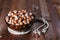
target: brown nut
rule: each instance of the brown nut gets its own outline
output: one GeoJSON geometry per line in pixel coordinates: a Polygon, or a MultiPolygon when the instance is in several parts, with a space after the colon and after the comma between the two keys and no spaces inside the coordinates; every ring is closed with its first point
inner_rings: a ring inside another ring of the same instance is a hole
{"type": "Polygon", "coordinates": [[[32,19],[34,19],[34,16],[31,16],[32,19]]]}
{"type": "Polygon", "coordinates": [[[10,10],[9,13],[12,13],[10,10]]]}
{"type": "Polygon", "coordinates": [[[23,22],[20,22],[20,25],[23,25],[23,22]]]}
{"type": "Polygon", "coordinates": [[[22,11],[21,13],[20,11],[20,15],[23,15],[22,11]]]}
{"type": "Polygon", "coordinates": [[[23,20],[23,23],[26,24],[27,24],[26,20],[23,20]]]}
{"type": "Polygon", "coordinates": [[[26,19],[27,19],[25,15],[23,18],[26,19]]]}
{"type": "Polygon", "coordinates": [[[30,20],[28,18],[27,21],[28,25],[30,22],[30,20]]]}
{"type": "Polygon", "coordinates": [[[22,21],[20,20],[18,20],[18,23],[22,21]]]}
{"type": "Polygon", "coordinates": [[[26,10],[22,11],[25,13],[26,13],[26,10]]]}
{"type": "Polygon", "coordinates": [[[17,22],[15,25],[19,25],[17,22]]]}
{"type": "Polygon", "coordinates": [[[11,24],[14,25],[13,21],[11,24]]]}
{"type": "Polygon", "coordinates": [[[8,22],[9,21],[8,16],[5,18],[6,22],[8,22]]]}
{"type": "Polygon", "coordinates": [[[24,10],[21,11],[24,12],[24,10]]]}
{"type": "Polygon", "coordinates": [[[34,15],[31,13],[29,13],[29,15],[34,15]]]}
{"type": "Polygon", "coordinates": [[[28,13],[26,13],[25,16],[28,16],[28,13]]]}
{"type": "Polygon", "coordinates": [[[24,18],[24,15],[22,15],[22,18],[24,18]]]}
{"type": "Polygon", "coordinates": [[[16,20],[12,21],[16,24],[17,23],[16,20]]]}
{"type": "Polygon", "coordinates": [[[15,10],[12,11],[15,13],[17,13],[17,11],[15,10]]]}

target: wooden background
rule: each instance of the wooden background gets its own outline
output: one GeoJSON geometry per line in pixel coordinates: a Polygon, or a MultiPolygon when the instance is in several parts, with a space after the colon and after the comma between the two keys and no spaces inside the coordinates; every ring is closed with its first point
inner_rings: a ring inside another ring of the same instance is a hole
{"type": "Polygon", "coordinates": [[[2,38],[1,36],[0,40],[60,40],[60,0],[0,0],[0,35],[2,35],[2,38]],[[22,10],[23,9],[27,9],[25,10],[34,12],[34,15],[38,18],[39,17],[43,17],[48,21],[50,25],[48,30],[46,34],[41,34],[40,36],[36,35],[34,36],[32,35],[34,34],[30,33],[26,35],[20,35],[16,36],[18,35],[13,35],[8,32],[7,29],[7,24],[6,24],[4,19],[7,14],[10,10],[22,10]]]}

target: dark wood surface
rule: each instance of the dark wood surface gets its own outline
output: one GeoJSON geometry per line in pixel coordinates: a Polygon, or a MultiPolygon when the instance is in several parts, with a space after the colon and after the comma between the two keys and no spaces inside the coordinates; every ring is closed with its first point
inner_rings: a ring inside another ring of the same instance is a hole
{"type": "MultiPolygon", "coordinates": [[[[39,36],[36,34],[37,35],[33,36],[35,34],[31,33],[24,35],[16,35],[10,34],[7,30],[7,26],[8,28],[7,24],[6,24],[4,19],[7,14],[10,10],[19,10],[26,9],[28,11],[32,11],[37,18],[42,16],[42,15],[41,11],[44,12],[44,10],[41,10],[40,12],[41,7],[40,9],[40,5],[41,5],[38,0],[1,0],[0,1],[1,4],[0,5],[1,7],[0,8],[3,8],[2,9],[0,15],[1,15],[0,18],[0,35],[2,35],[2,38],[1,36],[0,40],[60,40],[59,36],[60,38],[60,34],[58,33],[60,33],[59,29],[60,27],[59,22],[60,24],[60,19],[57,13],[54,5],[52,1],[50,0],[47,1],[45,0],[47,4],[44,8],[47,6],[48,8],[48,11],[50,16],[49,16],[51,20],[49,21],[48,21],[50,25],[48,30],[46,34],[44,34],[46,35],[42,34],[39,36]],[[37,9],[36,9],[37,6],[39,8],[37,9]],[[1,2],[3,1],[3,3],[1,2]],[[36,6],[36,7],[35,7],[35,6],[36,6]]],[[[47,9],[45,9],[46,10],[47,12],[47,9]]]]}
{"type": "Polygon", "coordinates": [[[53,40],[60,40],[60,30],[59,32],[60,28],[59,30],[60,26],[60,15],[59,17],[58,13],[56,9],[56,6],[53,2],[52,0],[51,1],[47,1],[47,3],[50,14],[52,26],[54,32],[53,36],[53,40]]]}
{"type": "MultiPolygon", "coordinates": [[[[2,37],[0,38],[0,40],[40,40],[41,39],[41,40],[45,40],[44,35],[41,34],[41,37],[39,36],[39,38],[37,37],[38,35],[36,34],[35,37],[33,36],[34,34],[30,33],[25,35],[13,35],[9,33],[7,30],[7,28],[8,27],[7,24],[5,22],[4,18],[5,18],[6,15],[7,15],[7,14],[10,10],[22,10],[22,9],[25,9],[32,12],[34,12],[34,8],[33,8],[33,5],[35,6],[38,6],[39,7],[38,5],[38,1],[35,0],[29,1],[27,2],[27,0],[25,1],[24,0],[4,0],[4,5],[3,5],[3,9],[1,13],[1,17],[0,17],[0,35],[2,35],[2,37]],[[31,4],[29,2],[31,2],[31,4]],[[33,2],[35,2],[33,3],[33,2]],[[33,4],[31,5],[31,4],[33,4]],[[29,8],[27,9],[27,8],[29,8]],[[32,9],[33,9],[33,10],[32,9]]],[[[39,10],[37,10],[38,13],[35,13],[35,16],[39,17],[40,16],[40,11],[39,10]],[[36,14],[38,14],[36,15],[36,14]]]]}

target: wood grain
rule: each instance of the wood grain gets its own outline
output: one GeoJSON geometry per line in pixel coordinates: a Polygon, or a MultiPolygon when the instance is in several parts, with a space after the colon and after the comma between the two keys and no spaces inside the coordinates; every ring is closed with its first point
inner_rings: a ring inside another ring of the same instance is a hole
{"type": "MultiPolygon", "coordinates": [[[[42,4],[42,3],[40,3],[41,0],[39,1],[39,0],[4,0],[4,3],[3,4],[0,4],[1,6],[0,8],[2,8],[3,10],[2,9],[1,16],[0,16],[0,35],[2,35],[2,37],[0,38],[0,40],[60,40],[59,36],[60,37],[60,34],[59,33],[60,33],[59,28],[60,28],[60,25],[59,24],[60,24],[60,19],[56,11],[55,6],[54,6],[53,1],[49,0],[46,2],[46,0],[44,0],[46,4],[45,4],[44,3],[42,4]],[[8,27],[7,24],[5,23],[5,20],[4,20],[5,17],[10,10],[22,10],[22,9],[26,9],[27,11],[33,12],[35,16],[38,18],[38,17],[41,17],[42,16],[42,13],[41,12],[43,12],[43,16],[45,15],[45,16],[49,16],[51,18],[51,21],[49,22],[50,26],[49,26],[49,30],[47,31],[46,35],[45,34],[42,34],[40,36],[36,34],[35,35],[31,32],[25,35],[14,35],[9,33],[7,30],[7,27],[8,27]],[[45,7],[43,7],[44,9],[42,10],[42,6],[41,5],[43,5],[44,6],[45,5],[45,7]],[[48,15],[44,14],[45,13],[47,12],[48,15]],[[47,9],[46,9],[47,6],[47,9]],[[43,4],[44,4],[44,5],[43,4]],[[44,10],[45,10],[45,11],[44,10]]],[[[2,0],[0,0],[0,3],[2,3],[3,1],[2,0]],[[1,1],[2,1],[2,2],[1,1]]],[[[43,1],[42,2],[43,2],[43,1]]]]}
{"type": "Polygon", "coordinates": [[[50,14],[51,22],[52,20],[52,25],[54,33],[53,36],[53,40],[59,40],[59,37],[60,33],[59,35],[60,31],[59,32],[60,24],[59,26],[60,22],[60,19],[58,15],[55,7],[52,1],[48,1],[47,3],[50,14]]]}
{"type": "MultiPolygon", "coordinates": [[[[27,34],[27,35],[19,35],[17,36],[17,35],[10,34],[7,30],[7,28],[8,27],[7,24],[6,24],[4,19],[6,17],[7,14],[10,10],[22,10],[23,9],[29,8],[30,11],[32,10],[32,8],[30,9],[30,7],[32,7],[31,3],[30,5],[28,4],[28,2],[31,2],[32,4],[34,4],[34,5],[37,4],[38,8],[39,6],[38,6],[38,1],[36,2],[36,0],[34,1],[35,0],[29,1],[26,3],[26,1],[23,0],[19,0],[17,1],[17,0],[4,0],[3,10],[2,10],[1,17],[0,17],[0,28],[1,30],[0,30],[0,35],[2,35],[2,37],[0,38],[0,40],[34,40],[33,38],[34,38],[31,33],[27,34]],[[32,3],[35,2],[35,3],[32,3]],[[29,7],[29,6],[31,6],[29,7]],[[27,4],[28,4],[28,5],[27,4]],[[29,6],[28,6],[29,5],[29,6]]],[[[38,15],[40,16],[40,9],[38,10],[38,15]]],[[[41,35],[41,40],[43,39],[43,35],[41,35]]],[[[38,40],[38,37],[35,40],[38,40]]],[[[27,10],[28,10],[28,9],[27,10]]],[[[35,14],[36,15],[36,14],[35,14]]],[[[38,17],[38,16],[37,17],[38,17]]]]}

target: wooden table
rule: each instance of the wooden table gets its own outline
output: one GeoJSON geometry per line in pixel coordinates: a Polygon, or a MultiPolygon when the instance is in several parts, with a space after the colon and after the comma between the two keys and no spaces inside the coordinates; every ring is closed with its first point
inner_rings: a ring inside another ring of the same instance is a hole
{"type": "MultiPolygon", "coordinates": [[[[39,35],[39,38],[37,34],[36,33],[35,38],[32,33],[31,33],[24,35],[16,35],[10,34],[7,30],[7,26],[8,28],[7,24],[6,24],[4,19],[7,14],[10,10],[19,10],[26,9],[26,10],[34,12],[34,10],[36,10],[34,6],[35,6],[39,7],[38,2],[39,1],[34,0],[30,1],[32,0],[27,1],[29,0],[23,1],[25,0],[4,0],[4,5],[3,5],[1,14],[0,21],[0,29],[1,29],[0,33],[2,36],[0,39],[1,40],[41,40],[39,39],[44,40],[46,39],[44,38],[45,36],[41,34],[41,38],[39,35]],[[34,2],[34,3],[33,4],[33,2],[34,2]]],[[[38,8],[37,13],[34,13],[36,17],[40,17],[41,16],[40,13],[40,8],[39,10],[38,8]],[[37,15],[36,16],[36,14],[37,14],[37,15]]]]}
{"type": "MultiPolygon", "coordinates": [[[[3,4],[2,5],[0,3],[1,7],[0,7],[2,10],[1,10],[2,12],[0,12],[1,16],[0,16],[0,33],[3,36],[0,38],[0,40],[59,40],[60,38],[59,37],[60,37],[60,34],[59,33],[60,33],[59,28],[60,28],[59,22],[60,23],[60,19],[59,19],[59,16],[57,14],[56,10],[56,11],[53,2],[51,0],[47,0],[46,4],[47,3],[47,6],[48,6],[48,11],[49,11],[50,18],[51,20],[49,21],[50,27],[49,27],[49,30],[47,31],[46,35],[42,34],[39,36],[37,34],[35,36],[33,36],[34,34],[30,33],[25,35],[13,35],[13,34],[11,34],[7,31],[7,28],[8,27],[7,24],[6,24],[4,19],[7,14],[10,10],[22,10],[22,9],[25,9],[29,11],[36,12],[34,14],[37,18],[43,16],[41,15],[41,11],[44,11],[42,10],[40,11],[41,8],[40,7],[39,1],[36,1],[36,0],[27,0],[25,1],[25,0],[0,0],[3,1],[3,4]],[[36,8],[36,7],[38,7],[36,8]],[[37,13],[36,13],[37,12],[37,13]]],[[[46,1],[46,0],[45,0],[46,1]]]]}

